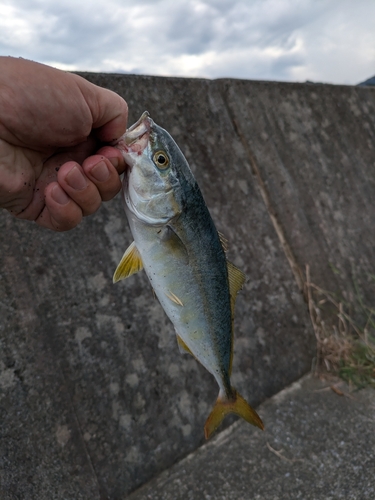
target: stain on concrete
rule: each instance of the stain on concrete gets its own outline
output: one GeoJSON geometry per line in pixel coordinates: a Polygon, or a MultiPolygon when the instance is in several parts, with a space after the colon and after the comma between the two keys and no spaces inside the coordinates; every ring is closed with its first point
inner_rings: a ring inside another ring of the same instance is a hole
{"type": "Polygon", "coordinates": [[[67,425],[59,425],[57,428],[56,433],[56,437],[58,444],[62,447],[64,447],[68,442],[71,437],[71,430],[69,429],[67,425]]]}

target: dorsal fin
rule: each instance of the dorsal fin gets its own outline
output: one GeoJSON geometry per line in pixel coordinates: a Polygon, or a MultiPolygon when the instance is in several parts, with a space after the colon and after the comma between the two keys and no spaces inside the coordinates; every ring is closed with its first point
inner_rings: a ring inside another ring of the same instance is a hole
{"type": "MultiPolygon", "coordinates": [[[[229,286],[230,297],[231,317],[232,322],[231,337],[231,345],[233,346],[233,326],[235,305],[236,297],[238,293],[242,288],[244,284],[246,278],[243,272],[236,267],[231,262],[227,261],[227,265],[229,286]]],[[[229,376],[231,373],[232,368],[233,352],[233,347],[231,349],[231,354],[229,366],[229,376]]]]}
{"type": "Polygon", "coordinates": [[[224,252],[227,252],[228,248],[228,241],[223,234],[219,231],[218,230],[218,235],[224,252]]]}
{"type": "Polygon", "coordinates": [[[236,297],[238,293],[242,288],[245,282],[246,277],[245,277],[244,273],[231,263],[232,262],[227,261],[228,277],[229,283],[229,287],[231,302],[231,307],[232,319],[234,316],[234,309],[236,297]]]}
{"type": "Polygon", "coordinates": [[[134,274],[143,269],[143,265],[141,257],[137,248],[134,241],[132,243],[125,252],[120,262],[117,267],[113,277],[113,284],[128,277],[134,274]]]}

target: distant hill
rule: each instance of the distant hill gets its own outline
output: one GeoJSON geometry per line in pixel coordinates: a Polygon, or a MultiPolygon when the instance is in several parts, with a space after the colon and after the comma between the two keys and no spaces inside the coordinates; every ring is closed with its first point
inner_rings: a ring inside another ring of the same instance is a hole
{"type": "Polygon", "coordinates": [[[374,76],[370,78],[365,81],[358,84],[360,86],[375,86],[375,76],[374,76]]]}

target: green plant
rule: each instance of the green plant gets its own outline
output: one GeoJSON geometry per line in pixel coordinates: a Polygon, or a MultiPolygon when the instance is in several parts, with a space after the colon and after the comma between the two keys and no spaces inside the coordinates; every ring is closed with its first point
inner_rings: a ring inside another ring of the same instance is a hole
{"type": "Polygon", "coordinates": [[[305,294],[312,324],[317,342],[317,356],[314,370],[319,373],[328,372],[338,375],[356,388],[371,386],[375,388],[375,308],[368,306],[364,301],[358,285],[354,283],[356,294],[356,302],[351,304],[339,299],[336,295],[321,288],[311,282],[309,265],[306,270],[305,294]]]}

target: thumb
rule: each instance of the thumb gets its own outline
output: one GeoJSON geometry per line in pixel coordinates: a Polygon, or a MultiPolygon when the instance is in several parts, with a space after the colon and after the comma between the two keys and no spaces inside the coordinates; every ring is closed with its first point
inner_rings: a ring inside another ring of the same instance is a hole
{"type": "Polygon", "coordinates": [[[128,106],[124,99],[116,93],[107,89],[94,85],[83,78],[77,75],[72,74],[73,77],[77,79],[77,83],[88,106],[92,115],[92,128],[97,130],[95,134],[102,142],[111,142],[122,136],[126,131],[128,115],[128,106]]]}

